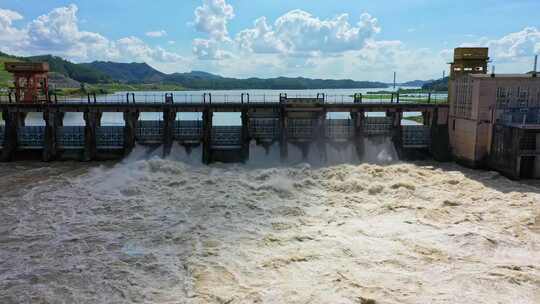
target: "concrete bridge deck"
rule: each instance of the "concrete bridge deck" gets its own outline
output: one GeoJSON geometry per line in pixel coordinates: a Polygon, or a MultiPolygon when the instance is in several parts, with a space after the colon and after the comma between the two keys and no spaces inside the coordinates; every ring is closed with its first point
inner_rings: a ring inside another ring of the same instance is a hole
{"type": "Polygon", "coordinates": [[[41,103],[35,104],[13,103],[0,103],[0,109],[3,111],[16,112],[43,112],[47,111],[58,112],[83,112],[87,111],[100,112],[127,112],[135,110],[139,112],[162,112],[166,110],[177,112],[202,112],[206,111],[219,112],[241,112],[247,110],[279,110],[283,107],[285,111],[292,112],[355,112],[359,111],[370,112],[384,112],[388,111],[415,112],[422,112],[432,110],[436,108],[448,108],[447,104],[419,103],[382,103],[378,102],[366,103],[324,103],[309,105],[288,105],[278,102],[255,102],[251,103],[229,102],[197,103],[153,103],[100,102],[96,103],[74,102],[64,102],[60,103],[41,103]]]}

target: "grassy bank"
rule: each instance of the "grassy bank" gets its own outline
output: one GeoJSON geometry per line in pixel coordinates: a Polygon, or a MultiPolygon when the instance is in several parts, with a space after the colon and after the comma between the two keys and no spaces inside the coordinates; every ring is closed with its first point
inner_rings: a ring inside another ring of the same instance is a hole
{"type": "MultiPolygon", "coordinates": [[[[398,89],[397,93],[403,94],[423,93],[427,93],[429,92],[422,89],[398,89]]],[[[382,90],[378,91],[369,92],[366,94],[382,94],[389,95],[393,93],[396,93],[395,91],[382,90]]]]}
{"type": "MultiPolygon", "coordinates": [[[[424,91],[420,89],[409,89],[398,91],[399,97],[399,102],[422,103],[447,103],[447,97],[443,95],[448,93],[446,92],[430,92],[424,91]]],[[[378,100],[385,101],[392,100],[396,101],[397,97],[395,92],[385,91],[378,91],[376,92],[370,92],[362,95],[362,100],[378,100]]]]}
{"type": "Polygon", "coordinates": [[[4,56],[0,56],[0,88],[9,88],[12,84],[13,79],[12,74],[6,71],[5,68],[4,63],[6,62],[10,62],[19,61],[13,58],[4,56]]]}
{"type": "Polygon", "coordinates": [[[420,124],[423,124],[424,122],[424,120],[422,116],[420,115],[418,116],[410,116],[402,118],[405,120],[408,120],[416,122],[420,124]]]}
{"type": "Polygon", "coordinates": [[[84,89],[80,88],[74,89],[59,89],[54,92],[59,96],[85,96],[88,94],[95,94],[100,95],[113,94],[119,92],[124,92],[153,91],[181,91],[186,89],[181,86],[177,85],[161,84],[128,84],[112,83],[109,84],[85,85],[84,89]]]}

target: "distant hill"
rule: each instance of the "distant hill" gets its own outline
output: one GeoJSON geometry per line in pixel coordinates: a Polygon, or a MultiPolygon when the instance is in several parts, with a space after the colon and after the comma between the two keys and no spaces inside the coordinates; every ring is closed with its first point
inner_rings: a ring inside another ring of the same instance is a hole
{"type": "Polygon", "coordinates": [[[255,78],[244,79],[228,78],[213,74],[201,71],[194,71],[187,73],[181,73],[165,74],[153,68],[145,63],[125,63],[103,62],[94,62],[81,65],[97,70],[109,76],[115,81],[123,83],[138,84],[142,83],[147,84],[156,83],[180,85],[186,88],[198,90],[207,89],[220,90],[243,89],[307,89],[360,88],[387,88],[386,84],[380,82],[376,82],[345,80],[329,80],[301,78],[289,78],[283,77],[267,79],[255,78]]]}
{"type": "Polygon", "coordinates": [[[49,55],[25,57],[19,57],[10,55],[0,52],[0,87],[7,87],[12,86],[12,75],[4,70],[4,63],[9,61],[38,62],[48,62],[50,69],[50,83],[57,88],[75,88],[80,87],[80,82],[83,82],[95,84],[112,82],[112,79],[107,75],[102,73],[97,70],[87,68],[78,64],[73,63],[58,57],[49,55]]]}
{"type": "Polygon", "coordinates": [[[387,88],[386,84],[379,82],[358,81],[348,80],[335,80],[313,79],[299,77],[295,78],[282,77],[266,79],[256,78],[241,79],[220,77],[216,75],[201,75],[200,72],[193,72],[189,73],[179,73],[168,75],[164,82],[180,84],[187,88],[196,89],[207,89],[209,88],[217,90],[248,89],[273,89],[277,90],[314,89],[345,89],[374,88],[387,88]]]}
{"type": "Polygon", "coordinates": [[[445,78],[434,80],[423,85],[422,88],[423,90],[436,91],[448,91],[448,83],[449,79],[450,78],[446,77],[445,78]]]}
{"type": "Polygon", "coordinates": [[[50,72],[49,75],[49,85],[51,89],[78,89],[81,87],[81,83],[60,73],[56,72],[50,72]]]}
{"type": "Polygon", "coordinates": [[[112,80],[124,83],[157,83],[161,82],[165,79],[166,75],[145,63],[124,63],[108,62],[96,61],[91,63],[86,63],[80,64],[81,66],[98,71],[109,76],[112,80]]]}
{"type": "MultiPolygon", "coordinates": [[[[409,81],[401,83],[396,83],[396,86],[407,87],[421,87],[425,84],[433,81],[435,80],[412,80],[414,81],[409,81]]],[[[393,83],[387,83],[388,87],[392,87],[393,85],[393,83]]]]}
{"type": "Polygon", "coordinates": [[[49,55],[45,55],[41,56],[34,56],[25,58],[26,61],[37,62],[46,62],[49,64],[51,72],[56,72],[62,74],[79,82],[92,83],[92,84],[101,83],[108,83],[112,81],[110,76],[95,69],[89,68],[85,66],[80,64],[76,64],[55,56],[49,55]]]}
{"type": "MultiPolygon", "coordinates": [[[[357,81],[346,79],[339,80],[282,77],[266,79],[258,78],[239,79],[235,78],[229,78],[201,71],[194,71],[187,73],[181,73],[165,74],[145,63],[122,63],[98,61],[87,63],[76,64],[56,56],[48,55],[25,57],[16,57],[0,53],[0,61],[17,60],[35,62],[48,62],[52,73],[57,73],[54,77],[60,86],[75,87],[77,83],[100,84],[112,84],[116,83],[134,85],[162,85],[180,87],[197,90],[268,89],[282,90],[295,89],[350,89],[373,88],[388,88],[387,84],[381,82],[357,81]]],[[[0,71],[0,85],[7,86],[11,80],[11,75],[5,72],[1,66],[0,71]]]]}
{"type": "Polygon", "coordinates": [[[403,83],[399,84],[402,86],[415,87],[421,87],[425,84],[434,81],[432,80],[413,80],[415,81],[410,81],[403,83]]]}

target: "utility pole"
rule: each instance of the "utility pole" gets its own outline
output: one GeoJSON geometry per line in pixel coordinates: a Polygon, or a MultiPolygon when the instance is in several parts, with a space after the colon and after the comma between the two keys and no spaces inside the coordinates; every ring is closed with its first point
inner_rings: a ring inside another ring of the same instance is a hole
{"type": "Polygon", "coordinates": [[[397,74],[398,73],[394,72],[393,85],[393,89],[395,92],[396,88],[396,82],[397,74]]]}
{"type": "Polygon", "coordinates": [[[538,59],[538,55],[535,55],[534,65],[533,70],[533,74],[532,72],[533,77],[536,77],[537,75],[537,69],[538,59]]]}

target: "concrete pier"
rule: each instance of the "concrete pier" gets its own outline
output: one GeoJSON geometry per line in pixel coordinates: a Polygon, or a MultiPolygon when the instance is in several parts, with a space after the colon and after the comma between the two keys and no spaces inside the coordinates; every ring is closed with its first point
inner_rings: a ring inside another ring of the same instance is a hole
{"type": "Polygon", "coordinates": [[[138,125],[139,113],[138,111],[127,111],[123,113],[125,127],[124,125],[124,155],[129,155],[135,147],[136,141],[136,137],[138,125]]]}
{"type": "Polygon", "coordinates": [[[49,162],[55,160],[58,156],[58,152],[57,138],[58,128],[63,126],[64,113],[60,112],[55,112],[47,111],[43,113],[43,117],[45,122],[44,138],[43,157],[42,155],[43,161],[49,162]]]}
{"type": "Polygon", "coordinates": [[[428,123],[430,127],[431,140],[430,145],[430,152],[434,159],[438,161],[448,161],[452,160],[452,155],[450,145],[449,133],[448,120],[448,109],[443,109],[435,108],[426,115],[429,119],[428,123]]]}
{"type": "Polygon", "coordinates": [[[212,160],[212,152],[211,145],[212,137],[213,117],[213,113],[210,109],[203,111],[202,118],[203,122],[202,131],[202,160],[204,164],[209,164],[212,160]]]}
{"type": "Polygon", "coordinates": [[[403,154],[403,131],[401,123],[403,117],[403,113],[398,109],[396,109],[396,110],[392,112],[388,112],[387,114],[392,120],[392,134],[391,136],[394,147],[398,155],[398,157],[402,158],[403,154]]]}
{"type": "Polygon", "coordinates": [[[8,161],[12,160],[14,156],[17,149],[18,141],[18,132],[19,128],[24,126],[25,122],[26,113],[22,112],[13,112],[5,110],[2,112],[5,123],[5,130],[3,147],[2,152],[0,156],[0,161],[8,161]]]}
{"type": "Polygon", "coordinates": [[[364,125],[363,121],[365,117],[365,113],[363,111],[359,111],[357,112],[353,112],[351,113],[351,117],[353,122],[354,130],[354,146],[355,144],[357,154],[359,159],[363,159],[365,152],[364,142],[365,136],[364,129],[364,125]]]}
{"type": "Polygon", "coordinates": [[[174,125],[176,119],[177,113],[173,111],[173,110],[169,108],[165,108],[163,112],[163,156],[165,157],[169,155],[171,151],[173,143],[174,125]]]}
{"type": "Polygon", "coordinates": [[[326,162],[327,158],[327,154],[326,145],[327,141],[332,139],[327,138],[326,129],[326,124],[327,112],[323,110],[318,115],[316,119],[314,139],[315,143],[317,146],[318,153],[320,153],[319,158],[321,161],[326,162]]]}
{"type": "Polygon", "coordinates": [[[97,159],[97,129],[101,124],[102,112],[94,112],[88,111],[84,112],[85,128],[85,140],[83,156],[83,161],[91,161],[97,159]]]}
{"type": "Polygon", "coordinates": [[[280,137],[279,141],[280,153],[280,157],[282,162],[286,161],[288,157],[288,119],[285,104],[283,104],[280,108],[280,114],[279,118],[280,128],[280,137]]]}
{"type": "Polygon", "coordinates": [[[245,161],[249,160],[250,147],[250,143],[251,139],[249,130],[250,128],[250,121],[248,111],[248,109],[246,109],[242,111],[241,116],[242,127],[241,134],[241,155],[242,161],[246,162],[245,161]]]}

